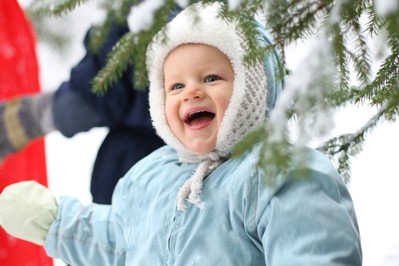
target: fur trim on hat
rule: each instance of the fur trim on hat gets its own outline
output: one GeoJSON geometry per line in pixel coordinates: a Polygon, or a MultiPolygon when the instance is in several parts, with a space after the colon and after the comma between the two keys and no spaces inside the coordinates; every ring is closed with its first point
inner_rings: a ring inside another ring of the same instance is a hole
{"type": "Polygon", "coordinates": [[[227,21],[219,16],[221,4],[216,2],[211,4],[198,3],[188,7],[175,17],[164,29],[165,31],[157,34],[147,51],[147,66],[149,74],[150,86],[149,98],[150,102],[150,111],[154,127],[159,135],[167,144],[176,149],[182,161],[200,161],[208,157],[194,155],[188,151],[174,135],[167,123],[165,115],[165,100],[163,70],[163,64],[168,54],[179,45],[191,43],[206,44],[215,47],[229,58],[235,75],[233,93],[218,134],[215,151],[222,157],[226,156],[230,153],[233,146],[253,127],[264,121],[266,104],[266,77],[261,62],[251,68],[256,71],[251,71],[244,65],[243,60],[245,54],[243,36],[239,31],[238,23],[234,21],[227,21]],[[254,88],[252,92],[247,90],[248,86],[255,82],[261,89],[259,95],[255,96],[260,88],[254,88]],[[260,101],[255,107],[252,101],[260,101]],[[242,113],[246,114],[243,118],[242,113]]]}

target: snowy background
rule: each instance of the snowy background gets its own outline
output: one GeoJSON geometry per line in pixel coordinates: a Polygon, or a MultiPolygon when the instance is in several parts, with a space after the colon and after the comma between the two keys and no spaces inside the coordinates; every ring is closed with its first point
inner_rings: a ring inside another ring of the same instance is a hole
{"type": "MultiPolygon", "coordinates": [[[[352,161],[352,179],[349,185],[358,217],[361,233],[364,257],[364,266],[399,266],[399,260],[399,195],[398,191],[399,183],[397,152],[399,148],[399,123],[384,123],[368,136],[363,152],[352,161]]],[[[57,196],[66,195],[76,196],[86,203],[91,201],[89,189],[90,175],[97,149],[108,130],[100,128],[91,130],[87,133],[81,133],[70,139],[64,138],[60,133],[51,133],[46,138],[46,146],[48,169],[49,186],[57,196]]],[[[82,44],[83,36],[90,25],[96,18],[93,6],[86,4],[79,8],[61,22],[55,19],[53,25],[73,37],[71,47],[62,53],[43,43],[38,44],[38,55],[41,71],[41,78],[42,89],[47,91],[56,89],[62,81],[68,79],[70,67],[77,63],[83,55],[84,51],[82,44]],[[65,21],[69,22],[65,27],[65,21]]],[[[335,116],[336,127],[332,133],[339,132],[352,132],[358,129],[375,111],[365,107],[358,106],[344,110],[335,116]]],[[[306,45],[289,48],[288,63],[294,71],[305,55],[306,45]]],[[[65,265],[57,260],[55,265],[65,265]]],[[[24,1],[19,1],[24,5],[24,1]]]]}

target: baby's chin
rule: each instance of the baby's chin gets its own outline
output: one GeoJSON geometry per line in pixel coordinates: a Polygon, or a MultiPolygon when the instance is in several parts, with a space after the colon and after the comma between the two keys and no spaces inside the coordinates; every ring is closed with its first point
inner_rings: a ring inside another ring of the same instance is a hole
{"type": "Polygon", "coordinates": [[[188,151],[197,156],[199,156],[199,157],[208,155],[210,153],[216,149],[212,149],[204,151],[195,151],[188,149],[188,151]]]}
{"type": "Polygon", "coordinates": [[[214,151],[215,151],[216,145],[211,145],[208,147],[204,146],[196,147],[186,147],[187,150],[191,153],[197,156],[202,157],[200,156],[205,156],[214,151]]]}

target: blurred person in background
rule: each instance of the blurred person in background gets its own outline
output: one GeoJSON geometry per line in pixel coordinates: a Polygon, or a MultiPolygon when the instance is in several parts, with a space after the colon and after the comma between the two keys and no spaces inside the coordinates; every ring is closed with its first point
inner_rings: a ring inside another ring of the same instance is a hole
{"type": "Polygon", "coordinates": [[[163,145],[163,141],[155,134],[150,121],[147,90],[141,91],[135,90],[133,86],[132,73],[133,69],[129,67],[118,81],[111,85],[106,93],[100,96],[95,94],[91,91],[91,82],[106,63],[107,55],[120,38],[129,30],[127,25],[114,25],[100,50],[95,54],[88,49],[90,34],[90,29],[84,38],[85,54],[78,64],[72,68],[69,79],[62,83],[57,90],[26,95],[19,95],[10,100],[0,102],[1,119],[0,126],[0,159],[4,160],[7,156],[23,149],[32,141],[40,138],[51,132],[57,130],[66,137],[70,138],[80,132],[85,132],[95,127],[106,127],[110,130],[101,145],[96,156],[91,178],[91,193],[93,202],[101,204],[110,204],[112,192],[119,178],[123,176],[130,167],[143,157],[163,145]],[[10,114],[4,112],[6,106],[10,105],[11,102],[18,103],[18,110],[10,114]],[[18,132],[22,132],[24,139],[16,143],[12,141],[18,132]],[[10,119],[18,122],[10,126],[1,122],[10,119]]]}

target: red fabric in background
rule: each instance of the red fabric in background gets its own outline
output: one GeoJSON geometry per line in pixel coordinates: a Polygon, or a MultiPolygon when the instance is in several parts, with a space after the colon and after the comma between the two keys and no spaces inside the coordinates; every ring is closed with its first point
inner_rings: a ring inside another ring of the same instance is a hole
{"type": "MultiPolygon", "coordinates": [[[[31,25],[25,16],[18,3],[17,0],[0,0],[0,99],[2,100],[23,94],[30,94],[40,91],[38,66],[35,47],[35,37],[31,25]]],[[[35,180],[47,187],[47,179],[45,158],[44,143],[44,139],[39,139],[30,144],[20,152],[9,156],[0,165],[0,192],[8,185],[19,181],[28,180],[35,180]]],[[[53,265],[53,260],[46,255],[43,247],[10,236],[0,227],[0,266],[49,266],[53,265]]]]}

